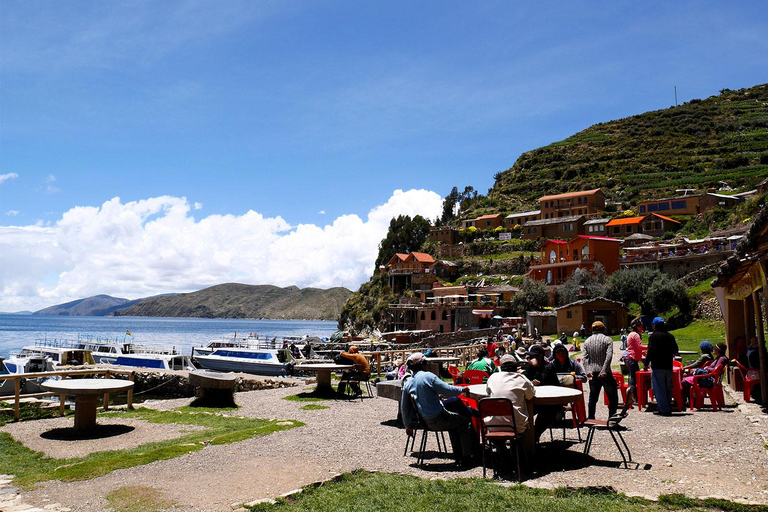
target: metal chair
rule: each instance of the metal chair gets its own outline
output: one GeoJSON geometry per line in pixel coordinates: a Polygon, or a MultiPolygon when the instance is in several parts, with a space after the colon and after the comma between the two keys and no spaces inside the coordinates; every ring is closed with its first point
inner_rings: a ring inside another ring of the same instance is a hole
{"type": "Polygon", "coordinates": [[[607,431],[611,436],[622,458],[625,468],[628,468],[628,462],[632,462],[631,452],[621,432],[627,428],[619,424],[628,414],[628,410],[631,406],[632,399],[634,390],[634,386],[630,386],[627,390],[627,398],[621,412],[610,418],[606,421],[598,420],[586,420],[583,425],[589,429],[584,449],[584,454],[589,454],[596,431],[607,431]],[[626,455],[623,451],[626,450],[626,455]]]}
{"type": "Polygon", "coordinates": [[[409,396],[416,419],[411,425],[413,431],[413,437],[407,437],[403,456],[408,455],[409,443],[411,452],[414,452],[415,443],[418,432],[418,430],[422,430],[422,437],[420,443],[419,452],[417,458],[417,465],[423,465],[424,457],[424,453],[426,449],[428,434],[430,432],[434,432],[438,448],[438,453],[448,453],[448,446],[445,441],[444,432],[446,431],[430,429],[419,414],[417,405],[412,395],[409,396]]]}
{"type": "MultiPolygon", "coordinates": [[[[482,448],[483,477],[486,478],[486,446],[490,447],[492,453],[494,445],[498,449],[500,444],[506,446],[507,441],[514,445],[516,452],[518,482],[522,482],[522,470],[521,459],[526,451],[522,447],[522,436],[517,433],[516,423],[512,401],[507,398],[492,398],[488,397],[478,401],[482,448]],[[485,418],[499,416],[510,419],[510,423],[488,425],[485,418]]],[[[492,471],[496,474],[493,456],[491,456],[492,471]]]]}

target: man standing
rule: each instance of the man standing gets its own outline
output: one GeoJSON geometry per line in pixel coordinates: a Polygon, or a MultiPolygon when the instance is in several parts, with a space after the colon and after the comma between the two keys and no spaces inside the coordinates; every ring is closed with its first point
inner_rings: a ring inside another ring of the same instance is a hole
{"type": "Polygon", "coordinates": [[[401,403],[401,412],[407,435],[413,436],[414,432],[411,426],[416,419],[417,412],[429,428],[437,430],[448,430],[454,454],[460,467],[471,467],[475,460],[474,456],[477,439],[469,419],[457,413],[446,410],[441,403],[441,397],[455,397],[463,393],[468,395],[469,387],[460,387],[447,384],[432,373],[423,369],[425,358],[422,353],[413,353],[408,360],[409,369],[413,372],[413,376],[404,382],[401,403]],[[414,412],[414,404],[418,410],[414,412]]]}
{"type": "Polygon", "coordinates": [[[595,321],[592,325],[592,334],[584,343],[582,347],[582,364],[587,374],[590,389],[588,407],[588,419],[595,419],[596,408],[601,388],[603,389],[608,399],[609,417],[615,416],[618,408],[618,399],[617,384],[612,374],[611,365],[613,354],[613,341],[605,333],[605,325],[599,321],[595,321]]]}
{"type": "Polygon", "coordinates": [[[649,337],[647,353],[644,362],[644,367],[651,366],[651,379],[652,387],[659,409],[654,414],[665,416],[671,416],[671,404],[673,385],[672,381],[674,356],[679,352],[675,337],[667,331],[664,319],[660,317],[655,317],[652,322],[652,332],[649,337]]]}

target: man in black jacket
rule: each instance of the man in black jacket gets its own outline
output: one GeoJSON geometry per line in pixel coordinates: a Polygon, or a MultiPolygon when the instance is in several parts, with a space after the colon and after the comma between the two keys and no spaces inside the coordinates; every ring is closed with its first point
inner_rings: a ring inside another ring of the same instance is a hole
{"type": "Polygon", "coordinates": [[[679,352],[675,337],[667,331],[664,319],[660,317],[655,317],[652,323],[652,333],[649,337],[647,353],[644,362],[644,367],[651,366],[651,378],[652,388],[659,408],[654,414],[665,416],[671,416],[671,403],[673,387],[673,364],[675,355],[679,352]]]}

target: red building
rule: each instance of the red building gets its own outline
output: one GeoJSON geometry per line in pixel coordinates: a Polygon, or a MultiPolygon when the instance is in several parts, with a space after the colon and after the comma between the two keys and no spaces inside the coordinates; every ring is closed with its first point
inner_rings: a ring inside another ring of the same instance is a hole
{"type": "Polygon", "coordinates": [[[568,241],[548,240],[541,245],[541,261],[531,267],[528,274],[532,279],[544,282],[548,285],[560,285],[572,276],[573,272],[578,268],[592,269],[598,263],[602,264],[608,276],[619,269],[619,252],[621,240],[613,238],[580,235],[568,241]]]}

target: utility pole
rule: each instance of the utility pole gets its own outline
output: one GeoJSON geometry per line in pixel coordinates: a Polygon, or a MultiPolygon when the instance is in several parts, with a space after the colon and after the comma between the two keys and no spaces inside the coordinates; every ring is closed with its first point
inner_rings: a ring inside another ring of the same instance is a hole
{"type": "Polygon", "coordinates": [[[675,100],[675,106],[678,106],[677,89],[675,84],[674,88],[675,100]]]}

